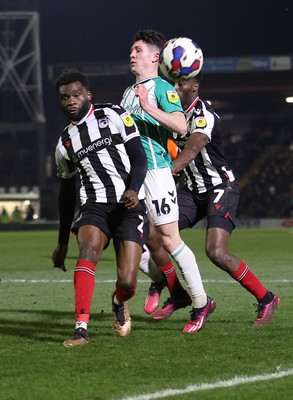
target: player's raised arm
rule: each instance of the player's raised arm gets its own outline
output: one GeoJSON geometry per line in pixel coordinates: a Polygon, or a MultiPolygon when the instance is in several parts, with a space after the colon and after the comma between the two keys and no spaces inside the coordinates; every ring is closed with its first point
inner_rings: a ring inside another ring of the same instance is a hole
{"type": "Polygon", "coordinates": [[[148,96],[148,92],[146,88],[143,84],[137,85],[135,90],[136,94],[139,98],[140,105],[145,112],[146,112],[158,122],[163,125],[171,131],[176,133],[180,135],[184,135],[187,131],[185,118],[183,112],[179,111],[170,112],[166,112],[156,106],[149,103],[148,96]]]}

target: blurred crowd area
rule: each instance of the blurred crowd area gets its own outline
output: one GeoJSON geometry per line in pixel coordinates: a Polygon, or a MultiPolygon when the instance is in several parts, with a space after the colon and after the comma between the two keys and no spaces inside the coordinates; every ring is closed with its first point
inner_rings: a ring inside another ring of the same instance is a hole
{"type": "MultiPolygon", "coordinates": [[[[251,118],[244,129],[241,123],[242,132],[238,133],[238,127],[224,124],[224,151],[229,164],[239,182],[241,190],[240,202],[238,209],[238,218],[293,218],[293,118],[268,119],[267,117],[251,118]]],[[[19,134],[15,133],[4,135],[0,151],[0,168],[2,172],[0,196],[3,191],[8,191],[12,185],[20,191],[23,186],[31,187],[38,184],[39,174],[39,166],[41,161],[45,171],[45,181],[41,191],[40,201],[41,211],[37,216],[51,221],[58,218],[57,205],[58,182],[54,160],[55,141],[53,146],[52,141],[48,139],[47,148],[47,154],[39,160],[37,133],[19,134]]],[[[26,215],[22,209],[22,220],[28,220],[26,215]]],[[[10,209],[9,221],[15,220],[10,209]]],[[[5,214],[3,218],[7,222],[5,214]]]]}
{"type": "Polygon", "coordinates": [[[23,210],[21,206],[16,206],[11,210],[8,209],[4,206],[1,207],[0,214],[0,224],[8,224],[10,223],[19,224],[23,222],[27,222],[32,221],[35,219],[35,211],[34,207],[30,204],[23,210]]]}
{"type": "Polygon", "coordinates": [[[251,125],[248,131],[240,135],[235,134],[235,132],[226,132],[224,139],[224,149],[226,157],[236,176],[240,184],[241,192],[238,210],[238,218],[284,218],[293,217],[293,119],[290,118],[279,121],[272,121],[265,118],[260,118],[252,121],[251,125]]]}

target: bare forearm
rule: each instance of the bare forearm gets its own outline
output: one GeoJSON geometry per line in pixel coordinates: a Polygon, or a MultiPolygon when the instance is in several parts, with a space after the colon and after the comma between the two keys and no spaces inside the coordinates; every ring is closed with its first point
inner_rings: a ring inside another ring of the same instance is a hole
{"type": "Polygon", "coordinates": [[[197,156],[201,150],[205,147],[209,140],[208,136],[202,133],[196,132],[197,133],[192,133],[186,142],[183,150],[179,154],[177,158],[173,162],[173,173],[176,174],[178,173],[188,166],[197,156]]]}
{"type": "Polygon", "coordinates": [[[188,166],[192,160],[194,160],[197,154],[197,152],[192,150],[184,149],[173,162],[173,172],[174,174],[178,174],[180,172],[188,166]]]}
{"type": "Polygon", "coordinates": [[[150,104],[148,104],[146,108],[143,110],[145,111],[152,117],[162,125],[169,129],[170,131],[175,132],[180,135],[180,136],[185,134],[187,129],[186,127],[186,123],[184,115],[182,112],[176,111],[172,113],[168,113],[163,111],[156,107],[150,104]]]}

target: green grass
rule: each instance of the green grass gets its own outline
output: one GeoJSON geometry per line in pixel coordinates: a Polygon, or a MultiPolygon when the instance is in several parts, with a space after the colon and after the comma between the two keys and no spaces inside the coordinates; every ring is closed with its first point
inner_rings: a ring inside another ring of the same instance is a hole
{"type": "MultiPolygon", "coordinates": [[[[149,285],[144,275],[140,274],[136,297],[128,301],[133,322],[131,335],[125,338],[118,338],[112,328],[113,323],[110,298],[116,276],[115,262],[112,247],[105,252],[96,270],[96,285],[92,306],[92,313],[89,327],[90,345],[70,349],[62,346],[63,340],[69,338],[73,331],[74,296],[72,280],[77,249],[75,241],[71,240],[66,273],[52,268],[50,256],[55,247],[57,235],[55,231],[27,232],[0,232],[1,253],[0,266],[1,273],[0,296],[0,398],[4,400],[114,400],[148,394],[168,389],[182,389],[188,386],[233,379],[237,376],[250,377],[293,368],[292,350],[293,346],[293,299],[292,284],[293,280],[292,257],[293,232],[289,229],[242,229],[235,230],[231,242],[231,251],[247,262],[252,270],[265,284],[281,298],[281,304],[272,323],[265,327],[252,327],[251,322],[255,317],[254,298],[224,273],[211,264],[204,253],[204,229],[185,230],[182,235],[195,252],[199,263],[206,290],[217,302],[216,311],[208,320],[204,329],[196,334],[183,334],[182,329],[189,317],[188,309],[178,311],[165,321],[155,322],[143,312],[144,298],[149,285]]],[[[163,398],[179,400],[195,399],[206,400],[274,400],[292,400],[293,376],[278,379],[244,384],[227,388],[215,388],[188,394],[178,394],[163,398]]]]}

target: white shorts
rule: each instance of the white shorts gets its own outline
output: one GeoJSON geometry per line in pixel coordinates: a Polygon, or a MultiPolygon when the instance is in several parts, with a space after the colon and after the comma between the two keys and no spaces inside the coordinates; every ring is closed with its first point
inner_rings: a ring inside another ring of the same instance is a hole
{"type": "Polygon", "coordinates": [[[147,171],[146,177],[144,183],[148,216],[151,223],[155,226],[162,225],[173,222],[178,221],[179,217],[179,212],[177,200],[177,193],[175,184],[171,170],[168,166],[167,168],[157,169],[147,171]]]}

